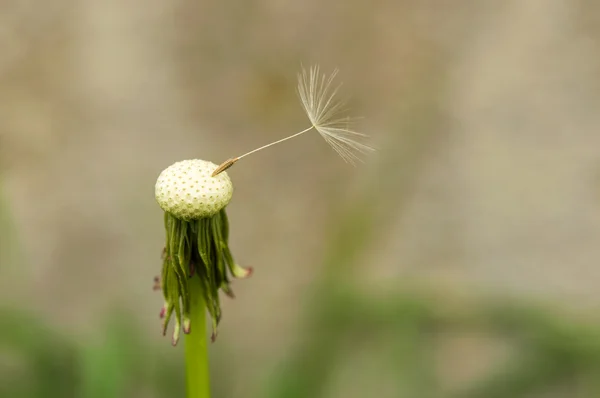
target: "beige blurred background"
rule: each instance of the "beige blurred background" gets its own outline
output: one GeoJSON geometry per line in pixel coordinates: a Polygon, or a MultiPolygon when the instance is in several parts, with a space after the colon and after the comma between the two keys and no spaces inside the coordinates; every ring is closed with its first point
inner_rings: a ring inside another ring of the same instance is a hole
{"type": "MultiPolygon", "coordinates": [[[[238,262],[256,267],[253,279],[235,283],[237,300],[225,302],[219,343],[235,359],[233,397],[259,396],[260,386],[298,342],[304,305],[316,280],[320,278],[336,212],[363,198],[377,229],[351,272],[365,292],[391,291],[400,285],[423,284],[566,305],[574,310],[599,308],[600,296],[600,4],[591,0],[425,1],[175,1],[57,0],[51,2],[6,0],[0,3],[0,185],[13,229],[0,231],[0,294],[5,304],[30,309],[61,331],[86,339],[100,328],[105,314],[117,305],[130,311],[156,345],[169,345],[159,334],[160,295],[152,292],[152,279],[159,271],[163,237],[162,214],[153,197],[153,184],[161,170],[177,160],[199,157],[217,163],[308,126],[295,92],[296,74],[302,65],[319,64],[327,72],[339,67],[344,94],[350,95],[353,111],[379,151],[356,169],[347,165],[315,134],[306,135],[243,160],[229,171],[236,190],[228,211],[232,230],[231,245],[238,262]]],[[[334,390],[327,396],[354,396],[334,390]]]]}

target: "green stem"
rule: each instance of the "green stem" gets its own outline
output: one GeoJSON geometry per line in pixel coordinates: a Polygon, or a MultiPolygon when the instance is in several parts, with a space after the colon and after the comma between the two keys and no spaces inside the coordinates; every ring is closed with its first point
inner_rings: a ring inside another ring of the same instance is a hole
{"type": "Polygon", "coordinates": [[[201,280],[197,277],[193,277],[188,280],[189,285],[190,303],[190,316],[192,331],[185,336],[185,352],[186,368],[187,390],[187,398],[210,398],[209,362],[206,332],[206,321],[205,306],[203,298],[201,280]]]}

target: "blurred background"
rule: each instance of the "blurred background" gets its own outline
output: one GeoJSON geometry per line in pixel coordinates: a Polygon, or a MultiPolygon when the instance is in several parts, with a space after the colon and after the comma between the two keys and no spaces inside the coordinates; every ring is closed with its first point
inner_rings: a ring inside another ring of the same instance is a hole
{"type": "Polygon", "coordinates": [[[300,1],[262,0],[236,1],[4,0],[0,8],[0,397],[17,397],[184,397],[183,347],[172,348],[159,331],[160,294],[152,291],[153,277],[159,273],[164,236],[161,211],[154,199],[153,186],[160,171],[179,159],[198,158],[219,162],[308,127],[294,88],[301,65],[319,64],[326,73],[338,68],[353,111],[379,150],[356,169],[345,164],[314,132],[243,160],[229,171],[236,190],[228,209],[233,253],[241,264],[255,267],[253,278],[233,284],[238,299],[225,301],[218,342],[210,347],[214,397],[405,397],[409,398],[600,397],[600,388],[600,68],[600,3],[590,0],[425,1],[407,0],[300,1]]]}

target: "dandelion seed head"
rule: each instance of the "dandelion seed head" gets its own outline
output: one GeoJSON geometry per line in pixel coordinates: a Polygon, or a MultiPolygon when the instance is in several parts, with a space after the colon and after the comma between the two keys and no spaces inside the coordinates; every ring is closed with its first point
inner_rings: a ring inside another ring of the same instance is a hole
{"type": "Polygon", "coordinates": [[[227,206],[232,197],[233,191],[233,185],[227,173],[222,173],[215,177],[211,175],[218,166],[210,162],[198,159],[178,161],[161,172],[155,185],[155,197],[161,208],[166,211],[183,220],[189,220],[211,216],[227,206]]]}

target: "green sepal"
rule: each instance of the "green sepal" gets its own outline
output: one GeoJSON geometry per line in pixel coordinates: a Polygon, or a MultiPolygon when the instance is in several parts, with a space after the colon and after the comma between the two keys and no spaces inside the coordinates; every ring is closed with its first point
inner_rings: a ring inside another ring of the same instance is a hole
{"type": "Polygon", "coordinates": [[[163,334],[165,334],[174,312],[175,320],[172,342],[177,344],[182,326],[184,333],[190,333],[192,317],[190,313],[191,294],[201,294],[207,310],[211,317],[212,333],[211,337],[214,342],[218,333],[218,326],[222,316],[219,293],[220,289],[229,296],[234,297],[230,286],[229,273],[236,278],[248,277],[252,270],[242,268],[235,263],[228,245],[229,229],[227,214],[224,209],[210,217],[188,221],[178,219],[169,213],[165,213],[164,224],[167,236],[165,248],[163,252],[162,288],[165,304],[161,313],[163,317],[163,334]],[[189,282],[191,277],[200,279],[199,287],[191,291],[189,282]]]}
{"type": "Polygon", "coordinates": [[[181,261],[179,254],[181,250],[179,246],[183,243],[182,238],[182,228],[185,221],[178,220],[173,217],[170,223],[170,232],[167,250],[167,255],[170,259],[169,263],[179,287],[178,292],[178,296],[184,295],[187,291],[187,283],[184,271],[180,261],[181,261]]]}

